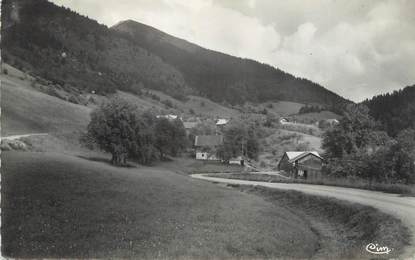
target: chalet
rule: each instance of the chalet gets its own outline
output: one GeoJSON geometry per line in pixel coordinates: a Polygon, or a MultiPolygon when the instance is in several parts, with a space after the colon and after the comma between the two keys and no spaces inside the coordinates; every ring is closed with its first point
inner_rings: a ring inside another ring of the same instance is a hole
{"type": "Polygon", "coordinates": [[[183,120],[176,115],[170,114],[167,115],[157,115],[156,118],[164,118],[170,120],[175,120],[179,118],[181,120],[183,120]]]}
{"type": "Polygon", "coordinates": [[[325,120],[327,124],[334,126],[335,125],[339,124],[339,120],[334,118],[332,119],[327,119],[325,120]]]}
{"type": "Polygon", "coordinates": [[[285,124],[289,123],[289,120],[287,118],[281,117],[279,120],[280,124],[285,124]]]}
{"type": "Polygon", "coordinates": [[[220,135],[203,135],[199,136],[196,136],[194,145],[196,150],[196,159],[201,160],[219,160],[218,156],[217,155],[217,150],[219,146],[223,143],[223,137],[220,135]]]}
{"type": "Polygon", "coordinates": [[[306,179],[309,178],[315,178],[320,177],[321,173],[322,163],[323,165],[323,159],[318,152],[314,151],[292,151],[288,152],[285,152],[280,161],[278,165],[278,170],[288,173],[295,178],[301,177],[306,179]]]}
{"type": "Polygon", "coordinates": [[[227,119],[219,119],[217,120],[216,121],[216,133],[218,134],[222,133],[226,125],[228,124],[229,120],[227,119]]]}
{"type": "Polygon", "coordinates": [[[226,125],[229,121],[228,119],[218,119],[216,122],[216,126],[222,126],[226,125]]]}

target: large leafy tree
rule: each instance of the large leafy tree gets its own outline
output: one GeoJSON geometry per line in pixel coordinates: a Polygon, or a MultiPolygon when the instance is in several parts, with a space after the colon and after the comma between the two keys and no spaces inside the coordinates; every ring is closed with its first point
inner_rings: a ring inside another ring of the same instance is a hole
{"type": "Polygon", "coordinates": [[[242,156],[253,159],[257,159],[260,149],[257,125],[251,121],[239,120],[241,121],[233,121],[224,131],[224,141],[222,145],[219,150],[220,155],[224,160],[228,160],[233,157],[242,156]]]}
{"type": "Polygon", "coordinates": [[[340,123],[331,129],[329,129],[324,133],[322,146],[325,150],[328,157],[336,157],[338,158],[355,153],[362,149],[365,149],[372,145],[377,145],[383,142],[381,139],[387,135],[379,131],[379,124],[369,115],[369,111],[367,107],[363,105],[350,104],[346,108],[344,115],[340,123]]]}
{"type": "Polygon", "coordinates": [[[173,121],[163,118],[159,118],[155,124],[155,146],[159,152],[161,159],[164,159],[166,155],[177,156],[186,146],[188,141],[186,137],[185,129],[181,120],[177,119],[173,121]]]}
{"type": "Polygon", "coordinates": [[[97,144],[99,148],[107,152],[111,153],[112,157],[111,162],[114,164],[120,164],[125,163],[131,151],[135,148],[134,144],[138,136],[139,129],[144,128],[139,118],[137,108],[131,104],[119,98],[115,98],[100,106],[100,107],[92,112],[91,116],[91,120],[87,128],[88,134],[95,143],[97,144]]]}
{"type": "Polygon", "coordinates": [[[406,183],[415,183],[415,129],[407,129],[400,132],[397,137],[397,143],[392,147],[392,151],[394,154],[394,159],[396,167],[395,168],[395,173],[398,179],[405,180],[406,183]]]}
{"type": "Polygon", "coordinates": [[[136,106],[120,98],[114,98],[102,105],[92,113],[90,122],[88,126],[88,131],[85,140],[91,140],[101,149],[112,154],[111,162],[114,164],[125,164],[128,158],[133,159],[143,164],[150,164],[159,158],[164,159],[166,155],[176,156],[186,147],[187,141],[184,127],[181,120],[171,121],[167,119],[158,119],[148,111],[143,113],[138,110],[136,106]]]}

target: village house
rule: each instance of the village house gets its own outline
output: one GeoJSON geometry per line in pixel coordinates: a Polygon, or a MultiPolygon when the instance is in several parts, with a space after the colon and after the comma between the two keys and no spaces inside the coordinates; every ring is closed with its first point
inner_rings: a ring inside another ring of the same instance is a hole
{"type": "Polygon", "coordinates": [[[201,160],[219,160],[218,156],[217,155],[217,150],[219,146],[223,143],[223,137],[220,135],[201,135],[195,137],[195,143],[194,143],[196,155],[196,159],[201,160]]]}
{"type": "Polygon", "coordinates": [[[182,120],[182,118],[180,118],[176,115],[170,114],[166,115],[157,115],[156,118],[164,118],[170,120],[175,120],[179,118],[180,120],[182,120]]]}
{"type": "Polygon", "coordinates": [[[321,171],[323,162],[323,158],[319,154],[317,151],[291,151],[289,152],[285,152],[280,161],[278,165],[278,169],[285,172],[290,174],[292,177],[297,178],[312,179],[317,178],[321,176],[321,171]]]}
{"type": "Polygon", "coordinates": [[[280,124],[285,124],[289,123],[289,120],[287,118],[281,117],[279,120],[280,124]]]}
{"type": "Polygon", "coordinates": [[[339,124],[339,120],[334,118],[332,119],[326,119],[326,122],[331,125],[335,125],[339,124]]]}
{"type": "Polygon", "coordinates": [[[229,123],[229,120],[227,119],[218,119],[216,122],[216,131],[219,133],[223,131],[225,126],[229,123]]]}

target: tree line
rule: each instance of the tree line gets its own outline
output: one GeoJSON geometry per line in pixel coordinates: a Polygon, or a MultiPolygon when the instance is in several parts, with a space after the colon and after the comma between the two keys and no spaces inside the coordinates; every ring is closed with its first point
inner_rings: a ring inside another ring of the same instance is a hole
{"type": "Polygon", "coordinates": [[[91,113],[91,120],[87,127],[87,132],[81,137],[81,142],[90,148],[96,147],[112,155],[111,163],[118,165],[126,164],[128,158],[141,164],[148,165],[157,160],[163,160],[170,156],[177,156],[187,147],[187,142],[185,130],[181,119],[169,120],[165,118],[157,118],[154,114],[149,111],[142,111],[136,106],[118,97],[116,97],[103,104],[91,113]]]}
{"type": "Polygon", "coordinates": [[[415,85],[396,91],[376,96],[369,100],[366,100],[362,103],[369,107],[371,116],[375,119],[382,123],[383,129],[391,136],[397,136],[402,129],[411,128],[415,128],[415,85]]]}
{"type": "Polygon", "coordinates": [[[327,130],[324,134],[322,147],[326,150],[327,165],[325,167],[326,174],[337,177],[354,178],[359,178],[369,180],[370,182],[393,183],[415,183],[415,128],[409,128],[403,129],[392,138],[384,129],[382,124],[374,119],[370,114],[368,106],[352,104],[347,107],[339,124],[327,130]]]}

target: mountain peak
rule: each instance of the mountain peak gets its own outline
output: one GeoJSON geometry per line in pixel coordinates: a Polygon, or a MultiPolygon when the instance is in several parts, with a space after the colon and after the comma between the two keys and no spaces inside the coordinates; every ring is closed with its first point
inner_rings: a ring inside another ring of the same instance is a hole
{"type": "MultiPolygon", "coordinates": [[[[242,104],[246,102],[291,101],[299,103],[316,103],[332,107],[344,104],[347,100],[313,82],[299,78],[268,65],[249,59],[245,59],[210,50],[176,37],[170,35],[152,27],[133,20],[124,20],[109,28],[100,25],[95,21],[67,9],[46,1],[28,0],[21,6],[20,23],[6,28],[2,31],[3,57],[13,61],[19,65],[61,85],[69,85],[80,90],[93,90],[104,93],[121,89],[136,92],[143,88],[157,89],[171,95],[183,96],[190,94],[206,97],[214,101],[229,104],[242,104]],[[64,50],[70,59],[58,59],[64,50]],[[33,49],[40,50],[36,53],[46,53],[46,55],[35,55],[33,49]]],[[[13,1],[8,0],[1,6],[7,9],[12,8],[13,1]]],[[[2,17],[2,22],[10,21],[12,17],[2,17]]]]}

